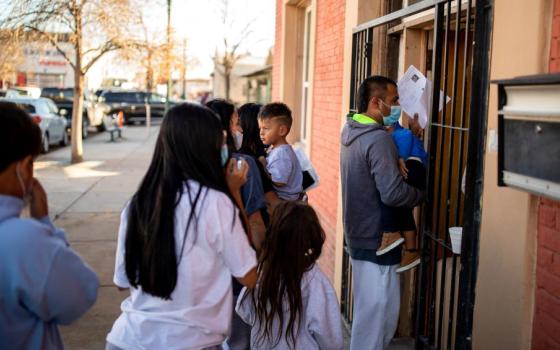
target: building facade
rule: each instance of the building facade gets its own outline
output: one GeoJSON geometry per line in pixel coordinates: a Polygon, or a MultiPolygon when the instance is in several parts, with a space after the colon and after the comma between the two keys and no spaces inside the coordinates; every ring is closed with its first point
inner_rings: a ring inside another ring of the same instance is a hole
{"type": "Polygon", "coordinates": [[[423,269],[404,275],[400,335],[420,337],[426,332],[426,342],[440,348],[460,338],[476,349],[549,349],[560,348],[560,204],[550,199],[507,187],[498,187],[498,154],[496,136],[498,132],[498,87],[489,81],[527,75],[560,72],[560,0],[428,1],[396,0],[276,0],[276,36],[272,75],[272,101],[284,101],[292,108],[295,119],[289,140],[304,147],[322,179],[320,186],[309,193],[310,203],[317,211],[328,236],[320,265],[334,284],[341,300],[346,319],[351,320],[351,269],[345,257],[343,236],[339,171],[340,133],[348,112],[353,109],[353,94],[360,78],[373,74],[388,75],[397,81],[411,64],[440,86],[452,100],[425,130],[425,143],[433,157],[431,205],[426,215],[426,207],[418,214],[420,227],[427,229],[444,243],[429,251],[430,257],[423,259],[423,269]],[[451,254],[445,245],[449,243],[447,228],[454,224],[463,225],[469,236],[461,256],[451,254]],[[467,177],[466,193],[461,193],[461,177],[467,177]],[[480,50],[486,40],[488,49],[480,50]],[[470,110],[483,112],[478,116],[470,110]]]}
{"type": "Polygon", "coordinates": [[[74,86],[74,72],[72,67],[64,57],[74,58],[74,49],[71,43],[67,42],[64,35],[60,35],[58,43],[59,47],[63,50],[64,55],[49,43],[32,39],[22,43],[14,71],[14,72],[8,76],[1,77],[3,88],[14,86],[53,87],[66,88],[74,86]]]}

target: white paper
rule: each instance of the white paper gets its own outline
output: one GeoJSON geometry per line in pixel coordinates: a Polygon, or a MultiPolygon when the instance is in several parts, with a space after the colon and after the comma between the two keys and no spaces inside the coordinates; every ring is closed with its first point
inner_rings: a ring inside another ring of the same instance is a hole
{"type": "MultiPolygon", "coordinates": [[[[416,114],[418,114],[418,119],[421,127],[425,128],[428,121],[432,103],[431,101],[433,86],[432,82],[428,79],[415,67],[411,65],[408,69],[404,76],[400,79],[398,83],[399,101],[402,108],[405,113],[412,117],[416,114]]],[[[443,91],[440,90],[440,96],[439,111],[443,110],[444,102],[444,96],[443,91]]],[[[446,96],[446,104],[451,100],[449,96],[446,96]]]]}
{"type": "Polygon", "coordinates": [[[406,72],[403,77],[399,80],[398,84],[399,100],[401,106],[405,112],[411,115],[409,112],[415,108],[419,100],[422,96],[426,83],[426,77],[415,67],[411,65],[406,72]]]}

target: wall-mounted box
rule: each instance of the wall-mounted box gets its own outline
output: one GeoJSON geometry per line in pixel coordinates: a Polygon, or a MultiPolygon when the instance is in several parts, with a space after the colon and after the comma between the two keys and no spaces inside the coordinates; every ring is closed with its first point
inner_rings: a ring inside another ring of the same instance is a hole
{"type": "Polygon", "coordinates": [[[526,76],[510,79],[493,81],[498,87],[498,186],[509,186],[554,199],[560,200],[560,74],[547,74],[543,75],[526,76]]]}

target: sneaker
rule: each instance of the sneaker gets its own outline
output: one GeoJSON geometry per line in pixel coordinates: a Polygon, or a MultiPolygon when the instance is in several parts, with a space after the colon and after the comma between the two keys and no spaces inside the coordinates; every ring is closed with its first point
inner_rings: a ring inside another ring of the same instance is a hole
{"type": "Polygon", "coordinates": [[[378,256],[385,254],[397,247],[404,242],[404,238],[401,236],[400,232],[384,232],[382,237],[382,241],[380,246],[377,251],[376,254],[378,256]]]}
{"type": "Polygon", "coordinates": [[[417,250],[416,249],[413,249],[409,250],[404,250],[404,253],[401,260],[400,266],[396,271],[397,273],[401,273],[408,270],[413,268],[420,264],[421,260],[417,250]]]}

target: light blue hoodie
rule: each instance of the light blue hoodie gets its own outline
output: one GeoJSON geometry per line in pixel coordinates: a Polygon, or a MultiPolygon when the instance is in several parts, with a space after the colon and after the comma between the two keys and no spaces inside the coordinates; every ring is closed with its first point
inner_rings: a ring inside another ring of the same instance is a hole
{"type": "Polygon", "coordinates": [[[69,324],[84,314],[95,302],[99,285],[99,281],[96,275],[69,246],[62,231],[55,228],[48,217],[39,220],[19,218],[24,205],[22,200],[15,197],[0,195],[0,349],[64,349],[57,324],[69,324]]]}

